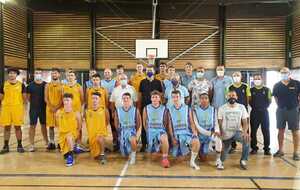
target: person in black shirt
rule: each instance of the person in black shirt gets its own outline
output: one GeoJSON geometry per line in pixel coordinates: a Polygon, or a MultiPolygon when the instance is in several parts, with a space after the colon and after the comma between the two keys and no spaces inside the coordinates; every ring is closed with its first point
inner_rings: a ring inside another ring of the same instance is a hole
{"type": "Polygon", "coordinates": [[[284,156],[283,147],[284,135],[285,131],[286,123],[288,124],[288,128],[292,131],[294,148],[293,159],[296,161],[300,160],[298,153],[299,146],[299,104],[300,86],[300,82],[296,80],[291,79],[290,74],[290,70],[285,67],[280,70],[281,76],[281,81],[275,84],[273,91],[273,95],[275,99],[278,106],[276,113],[277,125],[278,130],[279,130],[278,134],[279,150],[272,156],[276,157],[280,157],[284,156]]]}
{"type": "MultiPolygon", "coordinates": [[[[162,84],[160,80],[155,79],[155,74],[154,67],[152,66],[147,66],[146,71],[146,79],[143,79],[140,84],[139,91],[139,96],[140,94],[139,101],[141,101],[141,109],[139,110],[143,110],[148,104],[151,104],[151,92],[155,90],[156,90],[162,93],[163,92],[163,88],[162,84]]],[[[146,132],[145,131],[143,127],[142,129],[142,136],[141,134],[142,141],[142,145],[141,152],[144,152],[146,148],[147,142],[146,132]]]]}
{"type": "Polygon", "coordinates": [[[257,144],[257,130],[261,124],[261,128],[264,140],[264,154],[267,155],[271,155],[269,146],[270,144],[270,137],[269,124],[270,126],[268,108],[271,102],[272,98],[271,90],[263,85],[262,78],[263,77],[259,74],[255,75],[254,76],[254,85],[255,86],[250,89],[251,94],[251,98],[249,104],[250,104],[252,109],[250,114],[251,136],[251,154],[257,154],[258,149],[257,144]]]}
{"type": "Polygon", "coordinates": [[[30,145],[29,149],[30,153],[35,151],[34,145],[35,129],[39,118],[39,120],[41,127],[41,132],[46,143],[48,146],[48,140],[46,124],[46,106],[44,93],[46,84],[46,82],[42,80],[42,71],[37,69],[34,73],[34,81],[33,81],[28,85],[27,89],[27,93],[28,99],[30,103],[29,116],[30,121],[29,136],[30,145]]]}

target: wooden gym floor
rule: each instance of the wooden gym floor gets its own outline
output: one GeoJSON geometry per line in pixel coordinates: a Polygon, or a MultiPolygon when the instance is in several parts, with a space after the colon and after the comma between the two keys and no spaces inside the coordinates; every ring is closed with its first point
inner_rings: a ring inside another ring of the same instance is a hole
{"type": "MultiPolygon", "coordinates": [[[[154,157],[146,159],[142,153],[137,153],[137,163],[133,166],[128,166],[127,160],[116,153],[108,154],[108,164],[101,166],[86,153],[78,155],[76,159],[76,164],[72,167],[68,168],[64,166],[63,158],[59,152],[46,152],[44,143],[38,126],[35,141],[37,151],[33,153],[27,152],[20,154],[16,152],[16,143],[13,129],[10,143],[11,153],[4,155],[0,155],[0,189],[7,189],[11,190],[40,189],[44,190],[51,189],[77,190],[88,189],[221,189],[240,189],[244,190],[251,189],[274,189],[279,190],[296,189],[300,189],[300,162],[296,162],[292,160],[292,136],[288,131],[285,140],[285,157],[281,158],[274,158],[271,156],[264,156],[261,148],[258,155],[254,156],[250,155],[248,165],[248,171],[243,171],[239,169],[240,145],[239,150],[228,158],[225,163],[225,170],[221,171],[216,170],[214,163],[214,154],[210,154],[208,163],[200,163],[201,171],[194,171],[188,167],[188,160],[177,163],[171,159],[171,168],[165,169],[161,168],[159,164],[159,159],[154,157]]],[[[277,142],[276,137],[277,131],[275,125],[274,110],[271,113],[271,149],[272,153],[276,151],[277,147],[277,142]]],[[[23,128],[23,143],[26,149],[29,145],[28,138],[28,127],[23,128]]],[[[2,149],[3,137],[3,128],[1,131],[0,144],[2,149]]],[[[262,139],[259,131],[259,145],[262,149],[262,139]]]]}

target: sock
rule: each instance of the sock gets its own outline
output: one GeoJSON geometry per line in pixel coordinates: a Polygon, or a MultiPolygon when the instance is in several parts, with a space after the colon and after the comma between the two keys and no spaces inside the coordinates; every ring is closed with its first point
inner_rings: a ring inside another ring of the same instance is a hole
{"type": "Polygon", "coordinates": [[[4,147],[8,147],[9,146],[9,142],[10,141],[6,140],[4,142],[4,147]]]}
{"type": "Polygon", "coordinates": [[[136,152],[131,152],[131,158],[135,158],[136,156],[136,152]]]}
{"type": "Polygon", "coordinates": [[[198,153],[196,152],[192,152],[191,155],[191,162],[195,163],[195,161],[197,157],[198,153]]]}
{"type": "Polygon", "coordinates": [[[221,155],[222,154],[217,152],[216,155],[216,160],[220,160],[221,155]]]}
{"type": "Polygon", "coordinates": [[[22,140],[18,140],[17,139],[18,147],[22,147],[22,140]]]}

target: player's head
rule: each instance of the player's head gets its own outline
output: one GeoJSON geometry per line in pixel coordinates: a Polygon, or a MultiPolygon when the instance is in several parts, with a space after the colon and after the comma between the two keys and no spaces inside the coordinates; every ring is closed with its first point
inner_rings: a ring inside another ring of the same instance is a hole
{"type": "Polygon", "coordinates": [[[232,90],[230,90],[227,94],[227,98],[229,103],[232,104],[236,103],[236,102],[238,98],[236,91],[232,90]]]}
{"type": "Polygon", "coordinates": [[[57,81],[55,80],[59,80],[60,76],[60,70],[57,68],[52,68],[51,71],[51,76],[52,80],[57,81]]]}
{"type": "Polygon", "coordinates": [[[101,95],[99,92],[93,92],[92,95],[92,102],[93,108],[98,108],[99,104],[101,100],[100,101],[101,95]]]}
{"type": "Polygon", "coordinates": [[[93,86],[97,87],[100,86],[101,78],[99,74],[97,73],[93,75],[92,78],[92,82],[93,86]]]}
{"type": "Polygon", "coordinates": [[[116,71],[117,75],[120,75],[124,73],[124,68],[125,70],[124,65],[117,65],[116,71]]]}
{"type": "Polygon", "coordinates": [[[143,64],[140,62],[138,62],[136,66],[136,69],[138,73],[142,73],[144,68],[143,64]]]}
{"type": "Polygon", "coordinates": [[[89,69],[89,78],[91,79],[93,75],[97,74],[97,71],[95,69],[91,69],[90,71],[89,69]]]}
{"type": "Polygon", "coordinates": [[[43,80],[42,79],[42,70],[40,69],[36,69],[34,72],[34,80],[39,81],[43,80]]]}
{"type": "Polygon", "coordinates": [[[20,72],[17,68],[9,68],[7,71],[8,75],[8,79],[11,80],[16,80],[17,76],[21,73],[20,72]]]}
{"type": "Polygon", "coordinates": [[[172,65],[171,64],[168,68],[168,75],[171,76],[175,74],[176,72],[176,70],[174,66],[172,65]]]}
{"type": "Polygon", "coordinates": [[[159,91],[155,90],[151,92],[151,100],[152,104],[157,105],[159,105],[161,101],[161,93],[159,91]]]}
{"type": "Polygon", "coordinates": [[[180,100],[181,102],[181,94],[179,90],[174,90],[174,92],[173,90],[171,94],[172,98],[172,102],[176,105],[177,105],[181,104],[180,100]]]}
{"type": "Polygon", "coordinates": [[[237,71],[232,74],[233,82],[237,84],[241,83],[242,77],[242,76],[241,72],[237,71]]]}
{"type": "Polygon", "coordinates": [[[107,79],[111,79],[112,75],[112,70],[109,68],[105,68],[104,71],[104,78],[107,79]]]}
{"type": "Polygon", "coordinates": [[[67,80],[72,83],[76,81],[76,75],[75,71],[71,70],[69,70],[67,74],[67,80]]]}
{"type": "Polygon", "coordinates": [[[193,71],[193,66],[191,62],[187,62],[185,65],[185,71],[187,74],[191,74],[193,71]]]}
{"type": "Polygon", "coordinates": [[[127,75],[123,74],[119,76],[119,79],[121,86],[125,87],[128,83],[128,79],[127,75]]]}
{"type": "Polygon", "coordinates": [[[72,107],[72,105],[73,95],[69,93],[65,93],[63,96],[63,104],[64,108],[71,109],[72,107]]]}
{"type": "Polygon", "coordinates": [[[222,65],[220,65],[216,67],[216,73],[218,77],[223,77],[225,73],[225,67],[222,65]]]}
{"type": "Polygon", "coordinates": [[[207,107],[209,105],[210,101],[209,102],[209,97],[208,93],[201,93],[199,96],[199,105],[202,107],[207,107]]]}
{"type": "Polygon", "coordinates": [[[124,107],[128,107],[131,106],[132,101],[131,98],[131,94],[129,93],[124,93],[122,96],[122,102],[124,107]]]}
{"type": "Polygon", "coordinates": [[[160,73],[161,72],[166,72],[167,68],[167,64],[165,62],[161,62],[159,66],[160,73]]]}

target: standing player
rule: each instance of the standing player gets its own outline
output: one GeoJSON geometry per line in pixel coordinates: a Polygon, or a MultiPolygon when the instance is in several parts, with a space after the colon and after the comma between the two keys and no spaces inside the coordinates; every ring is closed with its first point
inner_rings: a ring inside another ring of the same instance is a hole
{"type": "Polygon", "coordinates": [[[91,108],[88,108],[85,113],[85,117],[89,140],[89,145],[91,154],[95,159],[99,160],[100,164],[104,164],[106,163],[106,159],[104,153],[105,148],[104,143],[105,139],[108,135],[107,125],[109,124],[109,114],[107,109],[103,106],[101,106],[101,97],[102,95],[98,92],[93,92],[91,95],[91,101],[92,99],[91,105],[92,103],[91,108]]]}
{"type": "Polygon", "coordinates": [[[4,154],[9,152],[9,142],[10,136],[11,126],[14,126],[15,130],[16,137],[18,145],[17,146],[17,150],[19,153],[23,153],[24,149],[22,145],[22,132],[21,125],[23,125],[24,115],[24,109],[26,102],[26,89],[25,85],[18,81],[16,79],[19,74],[19,70],[14,68],[10,68],[7,72],[8,72],[8,79],[0,89],[0,100],[1,106],[0,121],[0,125],[4,127],[4,146],[0,153],[0,154],[4,154]]]}
{"type": "Polygon", "coordinates": [[[200,158],[202,161],[206,161],[208,153],[212,143],[214,142],[217,155],[216,156],[216,164],[218,168],[222,164],[220,158],[220,156],[222,148],[222,141],[220,137],[220,133],[219,131],[217,118],[217,114],[214,108],[210,105],[209,100],[209,95],[206,93],[202,93],[204,94],[200,94],[199,100],[199,104],[194,107],[193,112],[193,117],[197,130],[198,128],[199,135],[199,139],[201,144],[200,149],[200,158]]]}
{"type": "Polygon", "coordinates": [[[140,136],[141,132],[141,127],[142,123],[140,114],[138,110],[133,104],[131,98],[131,94],[126,92],[122,96],[123,107],[117,107],[114,118],[115,120],[115,125],[116,127],[119,131],[119,137],[118,135],[119,140],[120,150],[122,155],[127,156],[130,154],[130,158],[129,162],[131,165],[135,164],[136,160],[137,142],[140,136]]]}
{"type": "Polygon", "coordinates": [[[146,78],[146,76],[144,72],[143,71],[144,68],[142,63],[137,63],[136,67],[136,71],[138,71],[132,75],[130,79],[130,83],[135,89],[137,93],[139,90],[140,84],[142,80],[146,78]]]}
{"type": "Polygon", "coordinates": [[[198,170],[201,168],[195,163],[198,153],[200,144],[198,139],[197,132],[195,128],[192,116],[192,113],[188,106],[180,102],[181,97],[180,91],[176,90],[172,92],[172,98],[174,105],[169,107],[169,134],[172,140],[173,146],[172,153],[174,157],[187,155],[189,152],[189,148],[191,148],[192,152],[191,151],[190,167],[195,168],[193,169],[198,170]]]}
{"type": "Polygon", "coordinates": [[[170,164],[168,158],[169,146],[167,132],[166,128],[168,127],[168,116],[166,107],[163,105],[161,105],[161,94],[160,92],[155,90],[156,91],[152,91],[151,96],[151,101],[152,103],[146,106],[143,111],[143,125],[145,129],[147,136],[147,142],[148,144],[147,151],[151,153],[153,152],[157,152],[161,149],[162,154],[162,158],[161,163],[162,167],[166,168],[170,167],[170,164]]]}
{"type": "Polygon", "coordinates": [[[81,116],[79,112],[73,110],[72,102],[73,98],[72,94],[67,93],[63,95],[63,109],[59,110],[56,114],[56,118],[57,124],[59,131],[59,144],[61,149],[61,153],[62,153],[65,159],[65,163],[68,167],[73,165],[75,163],[74,156],[74,152],[76,148],[75,143],[81,130],[81,116]]]}
{"type": "Polygon", "coordinates": [[[60,72],[58,68],[52,68],[51,75],[51,82],[45,85],[45,92],[46,112],[46,125],[49,129],[49,143],[47,149],[49,150],[53,150],[56,148],[55,143],[54,136],[55,138],[54,128],[56,127],[55,123],[55,115],[57,111],[61,108],[62,104],[62,95],[61,97],[62,91],[62,85],[59,79],[60,77],[60,72]]]}
{"type": "Polygon", "coordinates": [[[92,100],[92,94],[96,92],[102,95],[99,97],[101,98],[100,105],[101,106],[105,108],[109,107],[108,106],[108,96],[107,92],[105,88],[101,87],[101,82],[100,75],[98,74],[94,74],[96,75],[93,75],[91,79],[92,79],[92,86],[87,88],[86,91],[86,100],[87,108],[90,109],[91,109],[93,105],[92,100]]]}
{"type": "Polygon", "coordinates": [[[30,120],[29,137],[30,145],[29,149],[30,153],[35,151],[34,145],[35,129],[39,118],[39,121],[41,126],[41,130],[44,140],[47,146],[48,144],[48,140],[46,124],[46,106],[45,99],[44,95],[46,82],[42,80],[42,71],[37,69],[34,73],[34,81],[30,83],[28,87],[27,88],[27,93],[28,99],[30,102],[30,107],[29,114],[30,120]]]}

